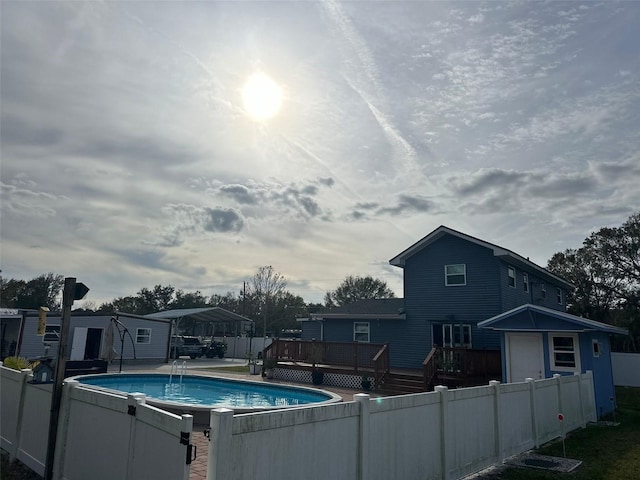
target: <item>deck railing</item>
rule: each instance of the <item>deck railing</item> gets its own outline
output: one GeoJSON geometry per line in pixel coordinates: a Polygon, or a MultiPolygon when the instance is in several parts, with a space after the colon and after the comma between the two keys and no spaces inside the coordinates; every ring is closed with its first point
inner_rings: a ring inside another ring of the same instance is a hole
{"type": "Polygon", "coordinates": [[[389,354],[389,343],[383,345],[381,349],[377,352],[373,359],[374,365],[374,376],[375,374],[374,388],[379,387],[383,383],[386,376],[390,373],[389,354]]]}
{"type": "Polygon", "coordinates": [[[423,362],[423,375],[425,389],[432,390],[438,379],[449,379],[454,383],[464,386],[479,382],[484,383],[488,378],[500,380],[502,375],[501,352],[494,350],[471,349],[460,347],[434,347],[423,362]]]}
{"type": "Polygon", "coordinates": [[[358,342],[331,342],[296,340],[287,340],[275,339],[265,350],[264,359],[272,358],[281,362],[297,362],[330,366],[348,367],[356,371],[361,370],[376,370],[376,365],[382,375],[389,370],[389,364],[388,345],[358,342]]]}
{"type": "Polygon", "coordinates": [[[424,387],[427,392],[433,390],[434,386],[437,376],[437,366],[436,362],[438,349],[434,347],[429,353],[425,359],[423,363],[423,377],[424,387]]]}
{"type": "Polygon", "coordinates": [[[487,350],[471,349],[459,347],[438,347],[436,363],[439,374],[463,379],[495,377],[497,379],[501,379],[502,370],[501,357],[500,351],[494,350],[487,350]]]}

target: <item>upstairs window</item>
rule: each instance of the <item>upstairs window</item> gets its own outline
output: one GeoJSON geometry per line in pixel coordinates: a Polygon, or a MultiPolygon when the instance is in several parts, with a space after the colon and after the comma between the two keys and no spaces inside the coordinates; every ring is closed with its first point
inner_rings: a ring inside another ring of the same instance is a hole
{"type": "Polygon", "coordinates": [[[466,264],[453,264],[451,265],[445,265],[445,286],[462,286],[466,285],[466,264]]]}
{"type": "Polygon", "coordinates": [[[559,286],[557,289],[557,303],[560,305],[564,304],[563,303],[562,290],[559,286]]]}
{"type": "Polygon", "coordinates": [[[508,286],[514,288],[516,287],[516,272],[514,267],[509,266],[508,269],[508,286]]]}
{"type": "Polygon", "coordinates": [[[529,282],[528,275],[527,273],[523,273],[523,286],[524,292],[529,292],[529,282]]]}
{"type": "Polygon", "coordinates": [[[578,338],[577,334],[551,334],[550,332],[549,337],[550,350],[549,348],[551,370],[555,371],[580,372],[580,361],[578,353],[578,338]]]}
{"type": "Polygon", "coordinates": [[[353,338],[354,342],[363,342],[368,343],[370,340],[370,326],[369,322],[354,322],[354,334],[353,338]]]}
{"type": "Polygon", "coordinates": [[[151,330],[150,328],[137,328],[136,333],[136,343],[139,344],[149,344],[150,342],[151,330]]]}
{"type": "Polygon", "coordinates": [[[541,298],[546,298],[546,286],[544,282],[541,282],[540,286],[541,288],[541,298]]]}

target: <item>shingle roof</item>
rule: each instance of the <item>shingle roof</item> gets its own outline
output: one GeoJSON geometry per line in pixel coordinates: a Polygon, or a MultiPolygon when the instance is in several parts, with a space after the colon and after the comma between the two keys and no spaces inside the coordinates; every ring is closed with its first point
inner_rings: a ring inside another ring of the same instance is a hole
{"type": "Polygon", "coordinates": [[[395,266],[404,267],[406,260],[413,255],[427,246],[446,235],[452,235],[492,250],[495,256],[502,258],[506,261],[517,264],[517,266],[536,273],[544,278],[545,277],[560,285],[570,289],[576,288],[573,284],[532,262],[527,258],[523,257],[512,251],[445,226],[440,226],[424,237],[388,261],[390,264],[395,266]]]}
{"type": "Polygon", "coordinates": [[[336,318],[361,317],[365,316],[372,317],[404,318],[404,298],[389,298],[387,299],[367,299],[354,302],[343,306],[326,309],[322,311],[311,314],[311,317],[315,319],[324,318],[336,318]]]}

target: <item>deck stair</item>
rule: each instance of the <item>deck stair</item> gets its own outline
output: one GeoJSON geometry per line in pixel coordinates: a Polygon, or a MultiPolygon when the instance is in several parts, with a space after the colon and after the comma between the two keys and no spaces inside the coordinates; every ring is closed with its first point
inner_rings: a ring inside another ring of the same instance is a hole
{"type": "Polygon", "coordinates": [[[378,387],[376,391],[392,395],[396,395],[416,393],[424,392],[425,391],[423,379],[422,375],[415,373],[399,373],[393,372],[385,377],[383,384],[378,387]]]}

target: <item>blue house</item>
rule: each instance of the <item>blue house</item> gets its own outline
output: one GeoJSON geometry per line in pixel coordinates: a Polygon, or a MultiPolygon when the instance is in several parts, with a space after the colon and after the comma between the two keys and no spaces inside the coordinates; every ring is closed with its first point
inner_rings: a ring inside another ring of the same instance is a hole
{"type": "Polygon", "coordinates": [[[593,371],[596,405],[600,416],[613,411],[615,394],[611,363],[609,334],[627,334],[626,330],[602,323],[539,306],[527,304],[515,308],[479,323],[479,327],[499,332],[501,337],[503,382],[520,382],[528,378],[540,379],[550,377],[555,374],[568,375],[593,371]]]}
{"type": "Polygon", "coordinates": [[[390,264],[404,269],[404,299],[357,302],[356,304],[313,314],[302,325],[302,338],[329,341],[364,341],[390,344],[390,365],[394,368],[419,369],[433,347],[465,347],[469,349],[501,351],[501,336],[498,331],[478,328],[478,323],[521,305],[532,304],[563,312],[566,306],[566,295],[573,285],[512,251],[441,225],[432,232],[391,259],[390,264]]]}

